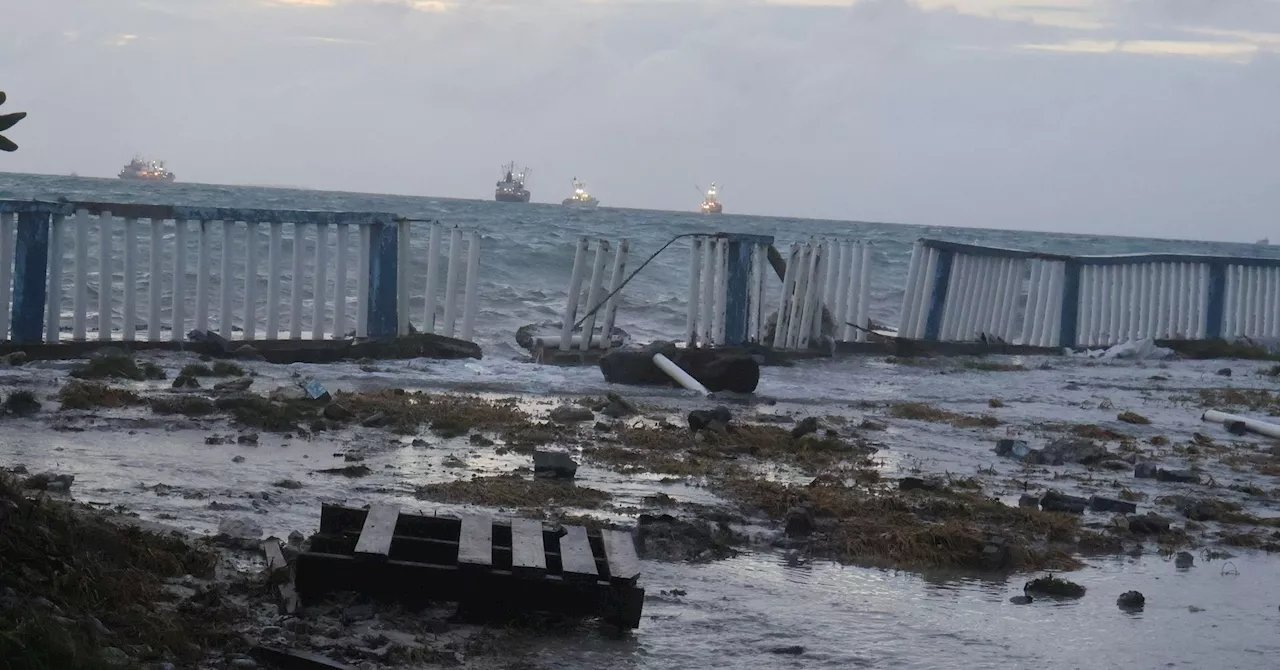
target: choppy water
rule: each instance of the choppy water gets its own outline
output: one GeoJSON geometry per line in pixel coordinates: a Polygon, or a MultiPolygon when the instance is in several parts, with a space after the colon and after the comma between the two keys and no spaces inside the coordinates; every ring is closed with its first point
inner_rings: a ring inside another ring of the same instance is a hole
{"type": "MultiPolygon", "coordinates": [[[[896,323],[912,242],[927,237],[993,246],[1073,254],[1164,252],[1280,256],[1280,247],[1117,237],[1086,236],[889,224],[727,215],[709,217],[693,213],[619,209],[571,210],[555,205],[524,205],[457,199],[195,184],[150,184],[115,180],[0,173],[0,198],[28,198],[208,206],[386,212],[479,230],[483,236],[476,338],[488,355],[506,358],[519,354],[512,340],[516,327],[559,317],[563,312],[576,241],[582,235],[631,240],[631,269],[673,237],[683,233],[729,231],[773,235],[781,245],[815,236],[836,236],[874,242],[871,317],[879,322],[896,323]]],[[[624,289],[617,323],[640,340],[681,337],[685,321],[689,247],[678,242],[657,258],[624,289]]],[[[415,238],[414,272],[425,277],[425,234],[415,238]]],[[[139,268],[148,268],[145,248],[140,250],[139,268]]],[[[771,293],[778,293],[777,281],[770,282],[771,293]]],[[[220,287],[215,283],[210,287],[216,297],[220,287]]],[[[288,276],[281,289],[289,290],[288,276]]],[[[72,297],[64,296],[67,310],[72,297]]]]}
{"type": "MultiPolygon", "coordinates": [[[[622,642],[586,631],[544,641],[532,651],[551,668],[1277,668],[1280,589],[1275,588],[1275,561],[1263,555],[1235,550],[1231,572],[1218,560],[1181,572],[1159,555],[1094,560],[1070,578],[1089,588],[1081,602],[1012,605],[1025,577],[994,579],[963,575],[926,575],[817,563],[795,565],[766,550],[704,566],[645,562],[643,580],[649,594],[641,630],[622,642]],[[1115,596],[1132,588],[1147,594],[1147,610],[1134,616],[1116,610],[1115,596]],[[775,655],[771,648],[803,645],[800,656],[775,655]],[[687,590],[684,597],[662,596],[661,589],[687,590]]],[[[596,370],[543,367],[516,361],[512,333],[519,325],[552,317],[562,304],[577,235],[631,238],[633,259],[643,258],[678,233],[731,229],[776,235],[782,243],[818,234],[870,239],[876,243],[875,318],[893,322],[911,242],[922,235],[982,244],[1073,253],[1191,252],[1254,256],[1272,249],[1240,245],[765,218],[606,209],[590,212],[461,200],[181,184],[151,185],[115,181],[0,174],[0,196],[227,206],[387,211],[480,229],[485,237],[478,335],[487,357],[479,361],[403,361],[371,373],[354,365],[258,366],[254,390],[269,390],[298,370],[332,388],[413,387],[538,394],[596,394],[606,389],[596,370]]],[[[208,532],[226,515],[253,515],[273,534],[314,530],[320,500],[357,504],[390,500],[421,511],[446,510],[412,498],[414,486],[473,473],[509,472],[518,462],[457,440],[420,449],[386,435],[350,432],[304,441],[263,434],[260,446],[205,446],[208,427],[176,427],[141,412],[105,420],[83,432],[50,432],[46,419],[13,420],[9,438],[0,441],[0,462],[77,474],[73,493],[82,501],[123,504],[145,516],[208,532]],[[332,454],[355,446],[367,451],[374,475],[357,481],[310,473],[343,463],[332,454]],[[472,468],[460,471],[441,466],[445,456],[461,455],[472,468]],[[304,481],[300,491],[270,487],[282,477],[304,481]],[[240,509],[209,509],[212,500],[240,509]]],[[[848,413],[856,400],[912,399],[976,414],[992,396],[1006,400],[1001,419],[1024,428],[1045,420],[1104,422],[1116,412],[1098,410],[1099,401],[1139,411],[1154,420],[1148,431],[1184,438],[1200,426],[1197,412],[1150,393],[1152,369],[1130,361],[1098,366],[1054,358],[1052,371],[947,374],[856,358],[766,370],[759,395],[778,399],[773,409],[825,414],[848,413]]],[[[995,465],[1004,477],[1022,477],[1020,465],[993,462],[989,442],[1007,429],[977,432],[915,422],[890,422],[881,454],[887,476],[921,464],[930,472],[969,473],[995,465]]],[[[677,336],[683,326],[686,258],[677,248],[657,260],[627,291],[618,323],[640,337],[677,336]]],[[[703,489],[584,467],[578,473],[586,484],[610,490],[622,506],[660,489],[680,501],[706,502],[703,489]]],[[[1175,364],[1162,372],[1167,388],[1271,383],[1243,370],[1229,381],[1215,376],[1213,362],[1175,364]]],[[[42,363],[0,371],[0,387],[53,392],[62,363],[42,363]]],[[[628,389],[629,396],[686,409],[699,402],[673,389],[628,389]]],[[[1248,479],[1226,471],[1212,473],[1222,484],[1248,479]]],[[[160,360],[174,370],[188,359],[167,354],[160,360]]],[[[1275,503],[1252,503],[1258,514],[1276,514],[1275,503]]]]}

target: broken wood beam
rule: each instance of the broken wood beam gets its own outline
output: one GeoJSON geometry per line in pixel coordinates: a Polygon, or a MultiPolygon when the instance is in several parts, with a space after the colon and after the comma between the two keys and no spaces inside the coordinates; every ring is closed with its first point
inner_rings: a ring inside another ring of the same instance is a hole
{"type": "Polygon", "coordinates": [[[372,561],[384,561],[388,559],[399,516],[399,508],[391,505],[376,504],[371,506],[365,520],[354,553],[360,559],[372,561]]]}

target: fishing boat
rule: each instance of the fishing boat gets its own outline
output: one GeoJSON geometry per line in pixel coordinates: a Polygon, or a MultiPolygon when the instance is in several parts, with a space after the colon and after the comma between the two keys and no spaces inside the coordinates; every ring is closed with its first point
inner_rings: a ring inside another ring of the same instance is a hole
{"type": "Polygon", "coordinates": [[[527,167],[517,173],[514,161],[503,167],[503,179],[496,184],[495,195],[495,200],[501,202],[515,202],[526,203],[530,201],[531,194],[525,187],[525,182],[530,171],[527,167]]]}
{"type": "Polygon", "coordinates": [[[175,175],[165,167],[163,161],[158,162],[144,159],[136,155],[130,162],[120,170],[118,177],[123,180],[138,181],[156,181],[171,182],[175,181],[175,175]]]}
{"type": "Polygon", "coordinates": [[[713,182],[710,187],[705,193],[704,199],[700,207],[701,213],[708,214],[718,214],[722,213],[722,205],[718,198],[717,185],[713,182]]]}
{"type": "Polygon", "coordinates": [[[592,196],[587,192],[585,182],[580,181],[575,178],[571,179],[574,189],[573,195],[563,200],[562,204],[566,206],[582,208],[593,208],[597,207],[599,203],[598,199],[592,196]]]}

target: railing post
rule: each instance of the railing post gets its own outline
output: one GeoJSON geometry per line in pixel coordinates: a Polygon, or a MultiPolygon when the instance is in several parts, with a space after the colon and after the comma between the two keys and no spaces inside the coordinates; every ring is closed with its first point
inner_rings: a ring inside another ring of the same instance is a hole
{"type": "Polygon", "coordinates": [[[17,218],[13,299],[11,317],[12,341],[19,343],[36,343],[42,339],[46,296],[46,274],[48,265],[50,213],[20,212],[17,218]]]}
{"type": "Polygon", "coordinates": [[[737,346],[747,342],[749,315],[749,292],[751,276],[753,242],[731,236],[729,242],[724,344],[728,346],[737,346]]]}
{"type": "Polygon", "coordinates": [[[1226,286],[1226,262],[1221,260],[1208,263],[1209,272],[1206,310],[1206,339],[1221,338],[1223,330],[1223,321],[1226,286]]]}
{"type": "MultiPolygon", "coordinates": [[[[948,290],[954,254],[952,250],[940,250],[934,276],[932,278],[932,289],[929,299],[929,308],[927,313],[924,339],[930,341],[938,341],[941,328],[943,315],[946,304],[946,295],[948,290]]],[[[930,279],[926,277],[926,282],[930,279]]]]}
{"type": "Polygon", "coordinates": [[[1074,259],[1064,261],[1064,274],[1060,320],[1059,338],[1058,347],[1071,348],[1076,345],[1076,338],[1079,315],[1080,299],[1080,285],[1081,267],[1079,261],[1074,259]]]}
{"type": "Polygon", "coordinates": [[[369,296],[367,314],[367,333],[369,337],[379,337],[392,336],[396,334],[398,324],[397,307],[397,239],[395,223],[376,223],[368,226],[370,238],[368,249],[368,270],[369,296]]]}

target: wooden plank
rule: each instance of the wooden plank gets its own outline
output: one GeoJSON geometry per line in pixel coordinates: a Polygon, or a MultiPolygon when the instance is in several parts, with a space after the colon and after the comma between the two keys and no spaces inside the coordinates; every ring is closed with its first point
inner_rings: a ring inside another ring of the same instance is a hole
{"type": "Polygon", "coordinates": [[[262,545],[266,561],[266,572],[271,583],[277,583],[289,580],[289,565],[283,555],[279,540],[273,537],[263,541],[262,545]]]}
{"type": "Polygon", "coordinates": [[[595,580],[599,575],[588,539],[586,529],[581,526],[564,526],[565,533],[559,539],[562,570],[566,579],[588,579],[595,580]]]}
{"type": "Polygon", "coordinates": [[[464,515],[461,520],[461,527],[459,541],[458,564],[463,565],[490,567],[492,563],[492,547],[493,525],[491,517],[480,515],[464,515]]]}
{"type": "Polygon", "coordinates": [[[543,540],[543,524],[540,520],[520,519],[513,519],[511,523],[512,535],[512,566],[513,572],[530,572],[539,574],[546,571],[546,553],[543,540]]]}
{"type": "Polygon", "coordinates": [[[629,532],[605,529],[601,531],[602,539],[608,563],[611,581],[634,582],[640,574],[640,567],[634,546],[633,537],[629,532]]]}
{"type": "Polygon", "coordinates": [[[364,522],[360,536],[355,549],[356,557],[368,560],[384,560],[388,558],[393,537],[399,515],[399,510],[397,506],[375,504],[371,506],[364,522]]]}

